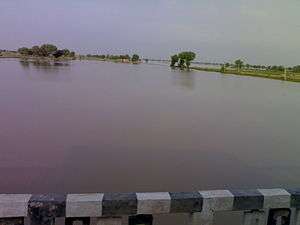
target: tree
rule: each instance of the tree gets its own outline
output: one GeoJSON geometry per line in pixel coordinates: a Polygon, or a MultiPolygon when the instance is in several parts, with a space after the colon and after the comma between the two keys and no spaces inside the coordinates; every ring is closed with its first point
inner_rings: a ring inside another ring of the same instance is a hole
{"type": "Polygon", "coordinates": [[[65,53],[64,50],[59,50],[55,51],[54,53],[52,53],[55,58],[60,58],[58,57],[64,56],[65,53]]]}
{"type": "Polygon", "coordinates": [[[75,52],[73,51],[71,52],[70,52],[69,56],[73,58],[75,57],[75,52]]]}
{"type": "Polygon", "coordinates": [[[171,56],[171,65],[169,66],[174,67],[176,63],[178,63],[179,58],[178,55],[175,55],[171,56]]]}
{"type": "Polygon", "coordinates": [[[49,56],[56,52],[58,50],[56,46],[51,44],[43,44],[40,48],[40,49],[42,56],[49,56]]]}
{"type": "Polygon", "coordinates": [[[296,73],[300,73],[300,65],[298,65],[294,67],[293,66],[292,71],[296,73]]]}
{"type": "Polygon", "coordinates": [[[25,47],[21,47],[23,48],[19,48],[18,51],[20,54],[25,55],[29,55],[30,51],[30,49],[25,47]]]}
{"type": "Polygon", "coordinates": [[[225,65],[222,65],[220,71],[221,73],[225,73],[225,65]]]}
{"type": "Polygon", "coordinates": [[[65,53],[62,55],[66,56],[70,56],[70,50],[68,49],[63,49],[62,51],[65,53]]]}
{"type": "Polygon", "coordinates": [[[238,70],[239,73],[242,68],[244,64],[244,62],[240,59],[239,59],[235,61],[235,65],[238,70]]]}
{"type": "Polygon", "coordinates": [[[40,47],[38,46],[34,46],[30,49],[32,50],[32,54],[35,56],[40,56],[40,47]]]}
{"type": "Polygon", "coordinates": [[[139,60],[139,56],[136,54],[135,53],[132,57],[132,62],[138,62],[139,60]]]}
{"type": "Polygon", "coordinates": [[[178,57],[182,60],[183,60],[187,68],[188,69],[189,69],[191,62],[192,61],[196,58],[196,54],[193,52],[182,52],[180,53],[179,53],[178,57]]]}
{"type": "Polygon", "coordinates": [[[185,61],[183,59],[179,59],[178,65],[182,70],[184,67],[185,61]]]}

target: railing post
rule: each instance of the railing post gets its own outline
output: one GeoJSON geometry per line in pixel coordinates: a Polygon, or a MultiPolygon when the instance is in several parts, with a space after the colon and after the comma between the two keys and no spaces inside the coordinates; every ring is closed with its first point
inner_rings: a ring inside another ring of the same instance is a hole
{"type": "Polygon", "coordinates": [[[24,225],[24,218],[7,218],[3,219],[4,218],[0,219],[0,225],[24,225]]]}
{"type": "Polygon", "coordinates": [[[233,195],[230,191],[226,190],[216,190],[212,191],[201,191],[199,192],[203,198],[203,208],[201,213],[194,213],[194,215],[192,215],[192,222],[190,223],[195,224],[212,225],[214,220],[214,215],[216,211],[229,211],[233,209],[234,196],[233,195]]]}
{"type": "Polygon", "coordinates": [[[66,215],[65,224],[68,225],[73,225],[75,221],[80,221],[82,225],[87,225],[91,224],[91,218],[97,218],[101,216],[102,216],[102,204],[103,194],[99,193],[94,193],[96,194],[69,194],[67,195],[66,204],[66,215]]]}
{"type": "Polygon", "coordinates": [[[29,200],[31,197],[31,195],[17,194],[0,194],[0,225],[20,225],[24,224],[24,218],[27,217],[28,213],[28,204],[29,200]]]}

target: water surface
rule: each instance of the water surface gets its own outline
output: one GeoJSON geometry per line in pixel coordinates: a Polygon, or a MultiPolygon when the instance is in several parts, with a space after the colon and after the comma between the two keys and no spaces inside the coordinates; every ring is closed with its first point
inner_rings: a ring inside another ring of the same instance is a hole
{"type": "Polygon", "coordinates": [[[82,192],[133,191],[188,191],[206,189],[276,187],[300,187],[300,163],[300,85],[296,83],[202,72],[188,72],[175,71],[165,66],[157,65],[133,65],[97,62],[72,62],[68,64],[41,65],[1,59],[0,66],[0,193],[82,192]]]}

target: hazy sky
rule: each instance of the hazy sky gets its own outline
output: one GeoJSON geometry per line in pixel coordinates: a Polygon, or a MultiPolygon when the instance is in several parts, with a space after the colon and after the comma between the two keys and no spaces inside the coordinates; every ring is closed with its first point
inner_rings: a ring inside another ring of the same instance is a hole
{"type": "Polygon", "coordinates": [[[82,53],[109,53],[116,54],[127,53],[131,54],[135,52],[145,57],[165,58],[171,54],[181,50],[192,50],[196,52],[200,61],[215,61],[220,62],[232,60],[239,57],[251,63],[272,64],[300,64],[300,0],[0,0],[0,49],[15,49],[21,46],[30,46],[43,43],[53,43],[59,46],[69,48],[82,53]]]}

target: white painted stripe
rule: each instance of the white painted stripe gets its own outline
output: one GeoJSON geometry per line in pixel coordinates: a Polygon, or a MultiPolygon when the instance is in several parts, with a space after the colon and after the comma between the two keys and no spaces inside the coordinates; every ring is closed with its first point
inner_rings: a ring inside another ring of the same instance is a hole
{"type": "Polygon", "coordinates": [[[281,189],[258,189],[258,190],[264,197],[264,208],[288,208],[290,207],[291,199],[291,194],[286,191],[287,190],[281,189]]]}
{"type": "Polygon", "coordinates": [[[102,216],[102,202],[104,194],[100,193],[95,193],[97,194],[69,194],[67,195],[66,206],[66,217],[98,217],[102,216]]]}
{"type": "Polygon", "coordinates": [[[203,213],[208,213],[212,211],[223,211],[232,210],[233,206],[234,198],[233,194],[229,191],[227,190],[214,190],[210,191],[199,191],[199,192],[203,198],[203,213]]]}
{"type": "Polygon", "coordinates": [[[32,195],[28,194],[0,194],[0,218],[19,217],[27,217],[28,211],[28,203],[32,195]]]}
{"type": "Polygon", "coordinates": [[[168,213],[170,212],[171,204],[171,198],[169,193],[167,192],[158,192],[156,193],[135,193],[137,194],[138,206],[137,213],[140,214],[161,214],[168,213]]]}

